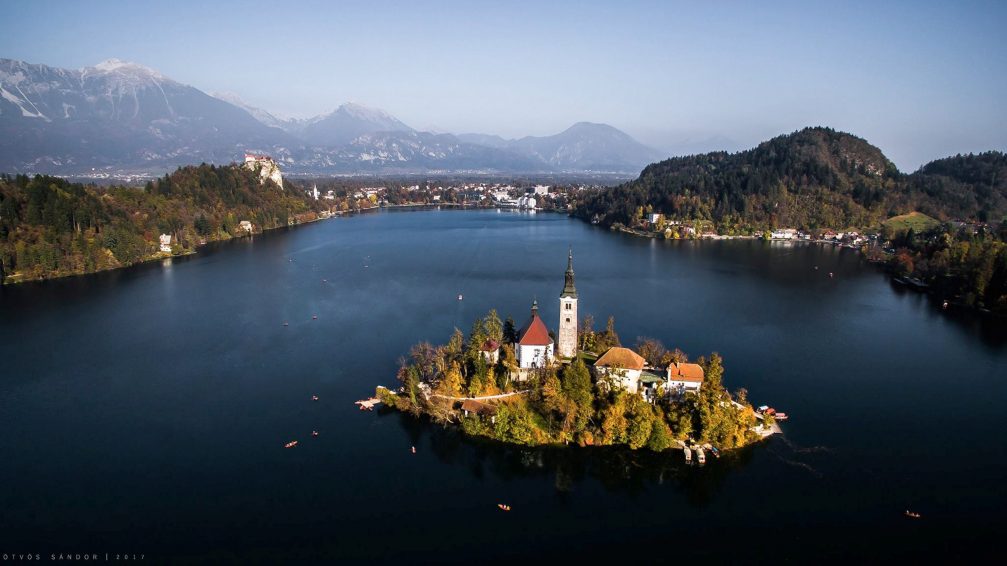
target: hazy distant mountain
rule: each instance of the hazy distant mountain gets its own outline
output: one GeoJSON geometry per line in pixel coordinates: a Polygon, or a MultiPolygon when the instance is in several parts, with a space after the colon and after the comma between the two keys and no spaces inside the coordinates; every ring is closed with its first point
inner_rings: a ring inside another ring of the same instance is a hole
{"type": "Polygon", "coordinates": [[[316,150],[311,156],[302,157],[304,167],[313,171],[365,173],[371,172],[410,173],[429,171],[476,171],[539,172],[551,170],[536,160],[505,150],[501,150],[463,142],[453,135],[411,131],[407,132],[379,132],[362,134],[348,144],[333,150],[325,151],[316,150]]]}
{"type": "Polygon", "coordinates": [[[289,130],[310,144],[326,146],[338,146],[348,144],[361,135],[378,132],[413,132],[414,130],[391,115],[381,110],[369,108],[355,103],[345,103],[332,113],[309,120],[300,127],[294,127],[289,130]]]}
{"type": "Polygon", "coordinates": [[[103,171],[161,173],[177,165],[202,162],[225,163],[240,159],[245,150],[272,154],[288,173],[471,171],[513,173],[602,171],[607,172],[636,172],[659,155],[613,127],[582,122],[555,136],[511,140],[480,134],[453,135],[418,132],[386,112],[347,102],[331,113],[309,119],[281,119],[226,92],[212,96],[141,65],[113,59],[81,70],[64,69],[0,58],[0,171],[11,172],[77,174],[99,169],[103,171]]]}
{"type": "Polygon", "coordinates": [[[229,103],[242,109],[249,113],[254,118],[265,125],[286,130],[290,127],[291,121],[278,118],[267,111],[250,105],[243,101],[237,94],[229,92],[213,92],[212,96],[229,103]]]}
{"type": "Polygon", "coordinates": [[[507,148],[515,140],[508,140],[500,136],[474,133],[467,133],[465,134],[459,134],[457,137],[462,141],[479,145],[500,149],[507,148]]]}
{"type": "Polygon", "coordinates": [[[581,122],[556,135],[541,137],[527,137],[516,140],[506,140],[500,137],[480,134],[464,134],[458,137],[464,141],[499,149],[506,149],[539,161],[544,164],[559,170],[624,172],[638,172],[645,166],[664,157],[661,153],[638,142],[623,132],[609,125],[581,122]]]}
{"type": "Polygon", "coordinates": [[[285,134],[262,124],[245,111],[193,88],[176,82],[140,65],[111,60],[80,70],[68,70],[0,58],[0,169],[7,171],[80,171],[108,165],[131,167],[150,165],[168,166],[201,161],[231,161],[246,147],[261,147],[286,142],[285,134]]]}

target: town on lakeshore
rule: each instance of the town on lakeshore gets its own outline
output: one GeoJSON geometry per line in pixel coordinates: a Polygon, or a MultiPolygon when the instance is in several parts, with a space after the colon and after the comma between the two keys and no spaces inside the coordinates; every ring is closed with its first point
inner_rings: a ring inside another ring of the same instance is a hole
{"type": "Polygon", "coordinates": [[[604,331],[594,331],[592,318],[578,319],[579,294],[576,289],[572,249],[568,254],[564,285],[558,299],[559,332],[551,332],[540,317],[538,301],[533,301],[527,322],[518,329],[511,318],[501,321],[495,310],[475,322],[467,338],[457,327],[446,345],[416,344],[398,372],[399,387],[392,390],[379,385],[375,398],[357,402],[365,409],[380,401],[399,410],[429,417],[437,423],[459,425],[465,433],[517,444],[538,445],[575,443],[582,446],[625,445],[632,449],[646,448],[658,452],[673,448],[682,450],[687,462],[706,462],[704,449],[718,457],[721,450],[738,448],[781,431],[777,422],[788,417],[767,406],[753,408],[743,388],[729,394],[723,384],[724,362],[717,353],[690,362],[681,350],[668,351],[657,340],[641,338],[635,350],[622,346],[610,317],[604,331]]]}

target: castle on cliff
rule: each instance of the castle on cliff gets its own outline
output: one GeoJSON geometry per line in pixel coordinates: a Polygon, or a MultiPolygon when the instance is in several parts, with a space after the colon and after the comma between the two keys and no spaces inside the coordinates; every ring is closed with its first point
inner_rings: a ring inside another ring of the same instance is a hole
{"type": "Polygon", "coordinates": [[[278,165],[270,156],[250,153],[245,154],[244,166],[253,171],[258,170],[260,178],[260,182],[264,183],[266,179],[272,180],[282,191],[283,187],[283,181],[281,172],[278,165]]]}

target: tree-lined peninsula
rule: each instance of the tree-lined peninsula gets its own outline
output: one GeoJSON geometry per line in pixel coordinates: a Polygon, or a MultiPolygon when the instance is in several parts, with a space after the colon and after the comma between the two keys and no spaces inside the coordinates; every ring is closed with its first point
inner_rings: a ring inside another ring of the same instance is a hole
{"type": "Polygon", "coordinates": [[[152,259],[191,252],[200,244],[290,225],[315,219],[321,208],[301,190],[290,184],[284,190],[252,169],[237,165],[218,166],[204,164],[181,168],[140,188],[120,186],[105,187],[71,182],[61,178],[48,176],[0,176],[0,280],[6,283],[88,273],[125,266],[152,259]],[[162,251],[161,234],[171,237],[162,251]]]}

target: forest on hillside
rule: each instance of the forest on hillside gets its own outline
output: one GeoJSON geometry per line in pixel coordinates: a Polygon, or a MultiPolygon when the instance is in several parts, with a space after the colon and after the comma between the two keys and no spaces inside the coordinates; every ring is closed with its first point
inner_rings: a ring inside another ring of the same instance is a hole
{"type": "Polygon", "coordinates": [[[247,234],[238,224],[244,220],[251,222],[256,232],[284,226],[314,218],[318,205],[293,185],[282,191],[270,181],[261,184],[258,173],[236,165],[218,166],[204,164],[181,168],[140,188],[120,186],[105,187],[71,182],[61,178],[48,176],[0,176],[0,281],[11,282],[87,273],[124,266],[170,254],[159,252],[159,235],[172,235],[172,253],[188,253],[201,243],[247,234]]]}
{"type": "Polygon", "coordinates": [[[659,213],[678,221],[711,223],[719,234],[752,234],[779,227],[813,230],[878,227],[886,218],[916,210],[942,220],[1001,221],[1007,213],[1007,157],[1001,151],[952,157],[932,162],[910,175],[901,174],[879,149],[854,136],[826,128],[810,128],[764,142],[754,149],[732,154],[721,152],[673,158],[646,167],[637,180],[584,196],[574,210],[575,214],[605,226],[621,225],[631,227],[641,222],[647,212],[659,213]]]}

